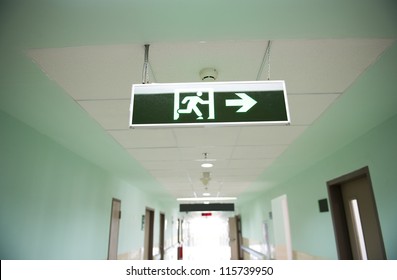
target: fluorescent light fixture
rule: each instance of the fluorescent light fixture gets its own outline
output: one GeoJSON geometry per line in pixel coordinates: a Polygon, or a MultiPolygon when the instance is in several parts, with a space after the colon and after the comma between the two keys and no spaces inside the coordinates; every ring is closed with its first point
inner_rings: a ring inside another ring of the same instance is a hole
{"type": "Polygon", "coordinates": [[[213,164],[211,163],[205,162],[207,163],[203,163],[202,162],[201,167],[205,168],[209,168],[213,167],[213,164]]]}
{"type": "Polygon", "coordinates": [[[234,197],[195,197],[191,198],[177,198],[177,201],[189,201],[193,202],[200,201],[228,201],[235,200],[238,198],[234,197]]]}

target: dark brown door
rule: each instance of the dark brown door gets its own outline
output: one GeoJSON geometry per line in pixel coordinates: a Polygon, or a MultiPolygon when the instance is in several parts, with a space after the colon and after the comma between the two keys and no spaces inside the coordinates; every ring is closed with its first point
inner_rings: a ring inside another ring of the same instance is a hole
{"type": "Polygon", "coordinates": [[[145,215],[145,225],[144,246],[144,259],[147,260],[153,260],[153,251],[154,221],[154,210],[152,209],[146,208],[145,215]]]}
{"type": "Polygon", "coordinates": [[[165,215],[164,213],[160,213],[160,232],[159,237],[160,237],[159,241],[159,245],[160,259],[163,260],[164,260],[164,252],[165,234],[165,215]]]}
{"type": "Polygon", "coordinates": [[[386,259],[385,250],[374,196],[368,168],[364,168],[357,171],[328,182],[328,190],[330,197],[330,201],[339,256],[340,259],[386,259]]]}

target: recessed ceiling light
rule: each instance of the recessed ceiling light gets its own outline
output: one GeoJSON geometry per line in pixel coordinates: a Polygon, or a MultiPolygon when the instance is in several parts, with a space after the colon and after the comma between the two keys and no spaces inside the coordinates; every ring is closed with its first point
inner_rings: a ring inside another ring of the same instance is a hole
{"type": "Polygon", "coordinates": [[[207,192],[206,192],[201,195],[205,196],[210,196],[211,194],[207,192]]]}
{"type": "Polygon", "coordinates": [[[203,162],[201,165],[201,167],[206,168],[210,168],[214,166],[212,165],[214,164],[210,163],[210,161],[214,161],[215,160],[211,160],[207,158],[208,154],[209,153],[204,152],[206,153],[203,153],[204,157],[203,162]]]}

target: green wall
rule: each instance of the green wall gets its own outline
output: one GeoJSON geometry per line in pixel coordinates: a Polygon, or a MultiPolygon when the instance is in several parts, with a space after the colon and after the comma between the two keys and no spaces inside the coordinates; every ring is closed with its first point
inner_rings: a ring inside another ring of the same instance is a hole
{"type": "Polygon", "coordinates": [[[166,233],[166,245],[170,246],[174,235],[171,226],[172,218],[176,219],[177,206],[155,179],[137,162],[97,123],[57,84],[48,78],[36,64],[19,47],[8,46],[9,40],[0,45],[0,122],[1,126],[0,149],[0,259],[106,259],[109,233],[111,202],[113,197],[121,199],[122,217],[120,226],[119,255],[138,251],[143,245],[143,232],[141,228],[141,217],[145,212],[145,206],[155,209],[155,229],[154,244],[158,243],[159,211],[165,212],[169,227],[166,233]]]}
{"type": "MultiPolygon", "coordinates": [[[[141,231],[141,218],[147,206],[156,210],[156,229],[155,244],[158,240],[158,211],[166,212],[166,218],[170,221],[174,212],[174,205],[161,205],[155,197],[144,192],[129,182],[125,181],[63,147],[51,139],[0,110],[0,123],[2,130],[0,141],[0,226],[1,230],[0,243],[0,259],[106,259],[109,234],[110,214],[112,197],[122,199],[122,218],[120,228],[119,253],[126,253],[140,249],[143,245],[143,231],[141,231]]],[[[170,239],[170,233],[168,229],[166,239],[170,239]]]]}
{"type": "Polygon", "coordinates": [[[317,200],[328,197],[326,182],[330,180],[365,166],[369,166],[376,201],[388,259],[397,259],[397,224],[395,216],[397,212],[397,206],[395,202],[397,195],[397,175],[395,169],[397,158],[397,152],[395,148],[397,141],[396,125],[397,119],[396,115],[364,136],[348,145],[331,156],[319,162],[304,172],[281,185],[276,189],[267,192],[252,202],[241,207],[241,212],[243,223],[243,235],[253,241],[262,242],[262,232],[261,223],[266,220],[271,223],[268,214],[271,210],[271,199],[283,194],[287,194],[290,220],[293,250],[328,259],[336,259],[337,255],[334,234],[330,212],[319,213],[317,200]]]}
{"type": "Polygon", "coordinates": [[[397,45],[395,45],[364,73],[348,91],[344,93],[326,113],[292,145],[291,150],[287,150],[256,182],[257,186],[261,184],[265,188],[254,198],[248,198],[240,204],[238,208],[242,216],[244,237],[254,244],[263,242],[262,223],[268,221],[270,228],[270,234],[272,239],[272,222],[269,218],[272,199],[286,193],[288,200],[293,250],[326,259],[336,259],[337,255],[333,227],[330,212],[320,213],[318,207],[318,199],[328,198],[326,182],[366,166],[369,167],[388,259],[397,259],[397,220],[395,216],[397,212],[397,170],[397,93],[395,82],[397,75],[397,45]],[[277,170],[278,164],[287,168],[277,170]]]}

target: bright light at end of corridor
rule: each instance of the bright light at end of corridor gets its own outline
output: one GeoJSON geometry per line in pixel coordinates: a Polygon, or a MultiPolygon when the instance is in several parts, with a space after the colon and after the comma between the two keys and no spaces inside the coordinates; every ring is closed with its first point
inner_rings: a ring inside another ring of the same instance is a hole
{"type": "Polygon", "coordinates": [[[199,201],[228,201],[235,200],[238,198],[234,197],[195,197],[191,198],[177,198],[177,201],[190,201],[194,202],[199,201]]]}

